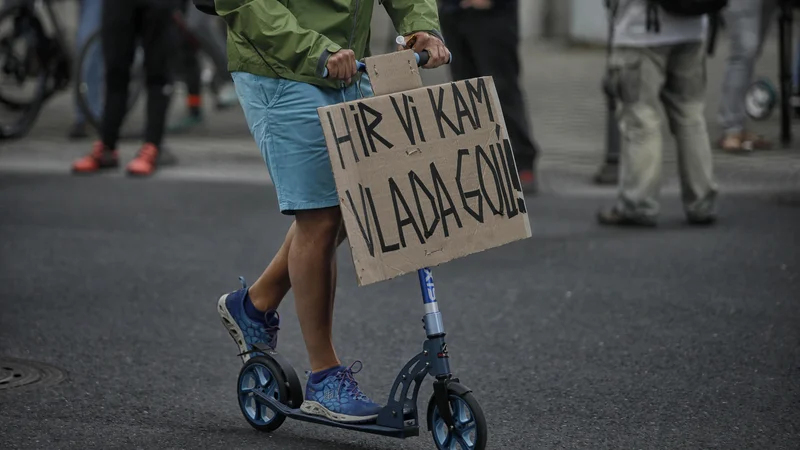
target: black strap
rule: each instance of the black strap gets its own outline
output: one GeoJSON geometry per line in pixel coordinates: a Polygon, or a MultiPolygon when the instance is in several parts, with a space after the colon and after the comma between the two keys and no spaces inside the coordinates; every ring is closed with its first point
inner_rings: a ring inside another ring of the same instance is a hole
{"type": "Polygon", "coordinates": [[[606,6],[608,10],[608,25],[607,48],[606,56],[607,58],[607,67],[610,63],[611,56],[612,54],[613,42],[615,31],[615,22],[617,18],[617,14],[619,9],[619,4],[620,0],[605,0],[606,6]]]}
{"type": "Polygon", "coordinates": [[[660,33],[660,28],[659,13],[658,6],[654,2],[650,1],[647,6],[646,27],[647,31],[652,31],[656,33],[660,33]]]}
{"type": "Polygon", "coordinates": [[[707,50],[707,56],[713,56],[715,49],[717,36],[720,28],[722,18],[720,13],[717,13],[709,15],[709,32],[707,50]]]}

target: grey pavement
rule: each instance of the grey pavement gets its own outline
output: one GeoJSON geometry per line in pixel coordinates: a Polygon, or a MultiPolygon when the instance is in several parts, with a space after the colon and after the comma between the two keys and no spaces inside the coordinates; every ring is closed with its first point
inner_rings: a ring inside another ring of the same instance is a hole
{"type": "MultiPolygon", "coordinates": [[[[588,219],[600,199],[573,196],[568,203],[552,195],[529,200],[534,238],[452,262],[434,270],[455,375],[474,390],[486,413],[490,429],[489,449],[795,449],[800,438],[800,271],[798,200],[763,194],[732,194],[716,228],[691,228],[683,224],[676,196],[668,196],[661,229],[643,231],[602,229],[588,219]]],[[[289,421],[271,436],[250,429],[239,412],[234,389],[239,363],[236,347],[219,321],[215,307],[218,295],[237,288],[239,274],[252,282],[276,250],[289,223],[278,211],[266,185],[165,179],[129,180],[119,177],[75,178],[65,174],[1,174],[0,186],[0,355],[44,362],[66,371],[66,380],[54,386],[0,390],[0,449],[110,449],[265,448],[286,450],[434,449],[429,434],[402,442],[289,421]]],[[[414,275],[359,289],[348,252],[342,249],[334,341],[344,362],[362,359],[366,368],[358,375],[366,392],[383,402],[396,370],[420,349],[423,336],[418,285],[414,275]]],[[[283,320],[279,348],[301,373],[308,367],[291,296],[281,310],[283,320]]],[[[432,390],[426,382],[420,396],[423,409],[432,390]]]]}
{"type": "MultiPolygon", "coordinates": [[[[605,134],[605,102],[599,87],[605,60],[603,49],[572,47],[559,43],[529,40],[521,46],[520,53],[524,62],[522,82],[526,92],[534,134],[543,149],[541,161],[543,190],[566,195],[605,192],[609,189],[596,189],[587,182],[602,160],[605,134]]],[[[221,113],[208,108],[204,125],[186,135],[169,136],[166,143],[180,163],[165,170],[162,176],[209,179],[234,179],[269,182],[257,149],[249,134],[240,109],[236,107],[221,113]]],[[[89,141],[69,142],[63,139],[71,121],[71,98],[68,92],[47,105],[30,136],[20,141],[0,142],[0,166],[8,170],[28,172],[48,171],[63,172],[73,159],[88,150],[89,141]]],[[[716,164],[722,187],[725,191],[792,189],[800,183],[800,131],[791,147],[740,156],[716,153],[716,164]]],[[[716,56],[709,61],[709,85],[707,114],[712,142],[717,138],[716,111],[720,95],[719,85],[727,52],[727,40],[722,36],[716,56]]],[[[122,144],[123,155],[131,157],[139,144],[135,138],[142,125],[143,100],[126,122],[125,134],[131,138],[122,144]]],[[[777,41],[772,37],[758,66],[758,75],[777,80],[777,41]]],[[[779,116],[777,110],[768,120],[752,124],[752,129],[777,141],[779,136],[779,116]]],[[[677,190],[674,167],[675,153],[671,139],[666,139],[665,156],[669,168],[665,171],[667,190],[677,190]]],[[[445,68],[424,72],[424,81],[429,85],[449,81],[445,68]]],[[[178,117],[184,110],[182,97],[178,96],[171,109],[172,118],[178,117]]],[[[380,48],[376,37],[375,48],[380,48]]]]}
{"type": "MultiPolygon", "coordinates": [[[[797,449],[800,430],[800,145],[739,157],[718,154],[718,172],[723,188],[720,223],[712,228],[693,228],[683,224],[675,178],[667,179],[663,221],[656,231],[602,229],[592,222],[595,209],[613,199],[613,188],[596,188],[587,181],[601,159],[605,108],[599,89],[603,52],[532,41],[524,44],[525,82],[536,136],[545,151],[542,162],[543,193],[528,203],[534,238],[444,264],[435,270],[454,371],[473,390],[488,416],[491,449],[797,449]]],[[[63,137],[69,124],[70,98],[64,95],[49,105],[29,138],[0,144],[0,355],[48,363],[67,373],[60,384],[0,391],[0,449],[259,448],[287,450],[432,449],[429,435],[400,442],[288,421],[274,435],[262,435],[249,428],[237,407],[235,385],[240,362],[214,307],[218,295],[237,288],[239,274],[254,281],[279,245],[290,219],[279,214],[264,166],[238,109],[208,116],[206,126],[186,136],[170,136],[167,146],[178,161],[149,180],[130,180],[118,173],[78,179],[67,174],[70,161],[85,151],[89,142],[67,142],[63,137]]],[[[384,401],[395,372],[419,350],[423,337],[417,282],[413,275],[363,288],[357,287],[349,253],[341,250],[335,336],[343,361],[364,360],[361,384],[377,400],[384,401]]],[[[281,348],[301,374],[307,365],[291,294],[282,308],[281,348]]],[[[775,42],[768,47],[759,72],[775,79],[775,42]]],[[[777,140],[777,116],[755,127],[777,140]]],[[[132,157],[137,141],[128,138],[121,147],[124,158],[132,157]]],[[[428,84],[447,80],[444,70],[425,74],[428,84]]],[[[719,90],[711,88],[708,116],[712,121],[719,90]]],[[[711,63],[710,80],[720,80],[720,56],[711,63]]],[[[140,111],[127,124],[128,135],[141,127],[140,111]]],[[[432,387],[424,385],[420,398],[423,411],[432,387]]],[[[664,157],[674,166],[672,147],[664,157]]]]}

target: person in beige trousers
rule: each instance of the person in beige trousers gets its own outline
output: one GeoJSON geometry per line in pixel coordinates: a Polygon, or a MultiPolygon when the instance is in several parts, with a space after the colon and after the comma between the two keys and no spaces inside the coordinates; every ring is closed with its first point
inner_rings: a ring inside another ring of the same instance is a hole
{"type": "Polygon", "coordinates": [[[671,133],[677,144],[683,206],[689,224],[706,225],[714,223],[716,219],[715,207],[718,189],[713,178],[713,160],[704,113],[706,85],[706,54],[705,39],[708,25],[706,17],[680,17],[671,15],[659,9],[657,14],[659,25],[657,32],[648,26],[648,2],[644,0],[620,0],[616,6],[612,73],[618,87],[620,126],[623,138],[618,199],[613,206],[598,212],[597,220],[604,225],[656,226],[659,216],[663,158],[661,106],[663,106],[671,133]]]}

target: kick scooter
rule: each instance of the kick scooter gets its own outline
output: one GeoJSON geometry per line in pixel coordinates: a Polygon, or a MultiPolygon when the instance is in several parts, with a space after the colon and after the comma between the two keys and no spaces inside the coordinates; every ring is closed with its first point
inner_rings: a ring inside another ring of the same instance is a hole
{"type": "MultiPolygon", "coordinates": [[[[240,370],[237,386],[238,403],[246,420],[254,429],[266,432],[276,431],[287,418],[332,427],[402,439],[419,435],[418,394],[423,381],[429,374],[433,379],[433,393],[427,405],[427,425],[438,450],[485,450],[487,441],[487,425],[482,409],[469,388],[465,387],[451,373],[442,315],[438,307],[432,273],[429,268],[417,270],[425,311],[423,322],[427,337],[421,352],[408,361],[396,377],[389,394],[388,400],[375,421],[368,423],[341,423],[321,416],[306,414],[300,408],[304,400],[303,387],[294,369],[282,355],[265,344],[255,344],[253,352],[263,354],[249,359],[240,370]]],[[[424,66],[430,57],[424,50],[416,55],[418,66],[424,66]]],[[[359,71],[366,71],[365,63],[359,61],[359,71]]]]}

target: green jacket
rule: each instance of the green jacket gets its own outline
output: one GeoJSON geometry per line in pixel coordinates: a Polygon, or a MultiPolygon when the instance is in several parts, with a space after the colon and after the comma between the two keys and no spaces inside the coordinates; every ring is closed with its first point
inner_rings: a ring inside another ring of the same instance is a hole
{"type": "MultiPolygon", "coordinates": [[[[322,73],[330,54],[344,48],[353,49],[358,60],[369,55],[370,30],[375,0],[215,0],[216,12],[225,20],[228,26],[228,49],[229,67],[230,72],[241,71],[274,78],[283,78],[328,87],[340,87],[341,81],[321,79],[322,73]]],[[[441,37],[436,0],[377,0],[384,6],[400,34],[406,35],[425,30],[441,37]]]]}

